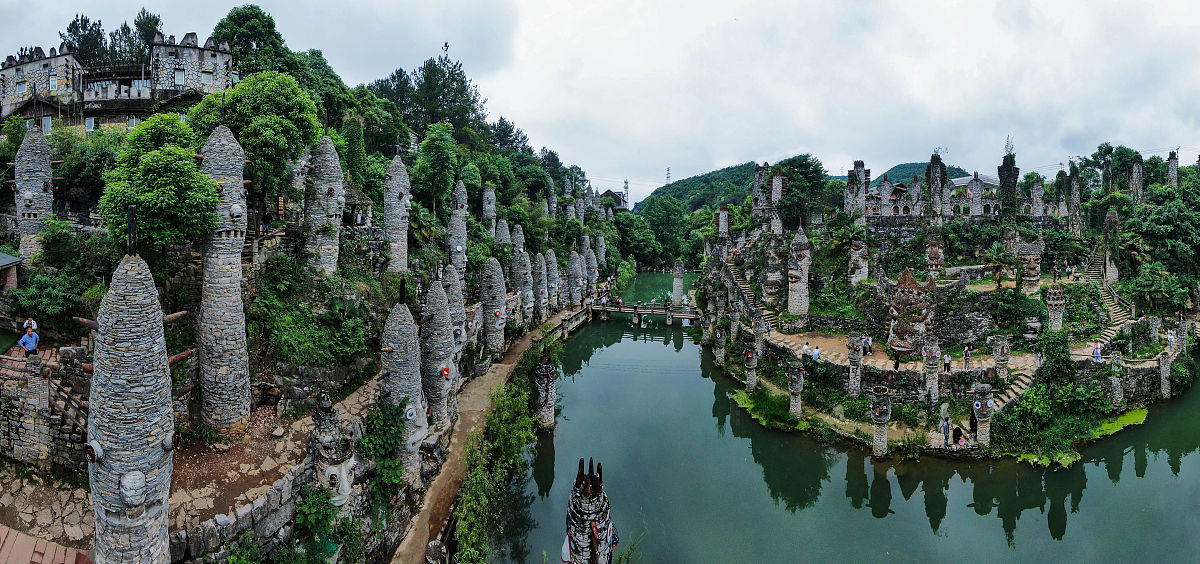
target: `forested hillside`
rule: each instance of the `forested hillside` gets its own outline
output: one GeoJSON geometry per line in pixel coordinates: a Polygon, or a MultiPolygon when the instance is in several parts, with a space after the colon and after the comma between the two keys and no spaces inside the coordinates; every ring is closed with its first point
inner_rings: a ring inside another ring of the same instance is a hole
{"type": "MultiPolygon", "coordinates": [[[[676,181],[656,189],[650,197],[670,195],[683,203],[689,211],[693,211],[707,204],[741,203],[747,195],[753,176],[755,162],[747,162],[676,181]]],[[[634,212],[640,214],[645,205],[645,199],[635,205],[634,212]]]]}
{"type": "MultiPolygon", "coordinates": [[[[926,167],[930,163],[926,162],[903,163],[895,165],[883,173],[876,174],[872,174],[872,185],[877,185],[886,175],[891,182],[910,182],[914,175],[924,181],[926,167]]],[[[953,165],[947,165],[947,173],[950,178],[958,178],[970,175],[965,170],[953,165]]]]}

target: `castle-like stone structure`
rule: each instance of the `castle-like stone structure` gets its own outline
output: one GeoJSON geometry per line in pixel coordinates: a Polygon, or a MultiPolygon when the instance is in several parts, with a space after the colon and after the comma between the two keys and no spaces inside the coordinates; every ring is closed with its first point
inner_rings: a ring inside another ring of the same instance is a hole
{"type": "Polygon", "coordinates": [[[311,186],[306,192],[305,205],[306,240],[305,249],[310,267],[324,274],[333,274],[336,270],[339,252],[339,236],[345,197],[344,178],[338,155],[329,136],[323,136],[312,155],[313,179],[311,186]]]}
{"type": "Polygon", "coordinates": [[[168,541],[168,508],[174,449],[178,446],[171,397],[171,380],[159,296],[148,266],[140,257],[126,255],[114,271],[109,289],[100,304],[88,423],[88,474],[95,519],[95,561],[100,562],[169,562],[170,556],[168,541]]]}
{"type": "Polygon", "coordinates": [[[51,150],[40,127],[33,127],[26,134],[15,156],[16,202],[20,235],[19,250],[22,259],[27,260],[42,251],[41,234],[52,211],[54,198],[53,194],[51,164],[51,150]]]}
{"type": "Polygon", "coordinates": [[[213,177],[219,186],[217,209],[219,219],[217,229],[209,235],[204,254],[203,284],[198,325],[201,404],[200,421],[224,436],[235,437],[245,432],[249,419],[251,403],[249,365],[245,319],[241,292],[242,272],[241,256],[246,234],[246,203],[243,184],[244,152],[227,126],[220,125],[211,134],[203,149],[202,171],[213,177]]]}

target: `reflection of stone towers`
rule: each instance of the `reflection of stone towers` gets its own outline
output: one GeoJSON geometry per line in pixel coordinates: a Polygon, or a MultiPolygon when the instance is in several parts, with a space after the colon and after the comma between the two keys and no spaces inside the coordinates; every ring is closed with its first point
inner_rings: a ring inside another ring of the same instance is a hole
{"type": "Polygon", "coordinates": [[[596,463],[594,472],[592,461],[588,462],[587,473],[584,472],[584,460],[580,458],[577,474],[568,505],[566,524],[566,550],[564,556],[570,564],[602,564],[611,562],[618,535],[615,527],[612,522],[609,500],[603,490],[603,474],[602,465],[596,463]]]}
{"type": "Polygon", "coordinates": [[[551,361],[547,351],[542,350],[540,361],[535,373],[535,378],[538,391],[538,406],[537,425],[544,430],[553,429],[555,425],[556,381],[557,369],[551,361]]]}
{"type": "Polygon", "coordinates": [[[204,254],[203,283],[198,330],[201,397],[200,421],[224,436],[238,436],[245,431],[251,408],[249,365],[241,290],[242,274],[242,252],[246,232],[245,193],[242,181],[245,158],[243,150],[227,126],[221,125],[212,132],[203,149],[202,171],[213,177],[219,185],[217,209],[219,219],[217,229],[209,235],[204,254]]]}
{"type": "Polygon", "coordinates": [[[170,562],[168,538],[168,501],[173,465],[173,450],[177,447],[172,406],[171,381],[159,297],[147,264],[140,257],[127,255],[119,263],[100,307],[88,422],[89,483],[95,514],[95,558],[97,562],[170,562]]]}
{"type": "Polygon", "coordinates": [[[805,378],[805,370],[801,361],[795,360],[790,363],[788,372],[790,397],[789,408],[789,413],[794,416],[801,417],[802,413],[802,394],[805,378]]]}
{"type": "Polygon", "coordinates": [[[674,264],[673,275],[672,298],[672,305],[678,305],[682,303],[683,291],[683,281],[684,267],[682,259],[677,259],[674,264]]]}
{"type": "Polygon", "coordinates": [[[1065,294],[1061,285],[1055,284],[1048,288],[1045,295],[1045,299],[1049,315],[1049,329],[1052,331],[1061,331],[1063,327],[1063,320],[1065,309],[1065,294]]]}
{"type": "Polygon", "coordinates": [[[411,479],[419,477],[417,458],[420,444],[428,434],[427,408],[422,387],[420,347],[417,327],[406,304],[399,303],[394,306],[385,323],[381,339],[381,352],[380,400],[384,405],[392,406],[405,405],[404,426],[401,445],[397,456],[407,476],[411,479]]]}
{"type": "Polygon", "coordinates": [[[890,420],[891,410],[891,394],[887,386],[873,386],[869,393],[870,400],[869,415],[874,425],[872,448],[872,457],[882,457],[886,455],[888,450],[887,439],[887,425],[890,420]]]}
{"type": "Polygon", "coordinates": [[[51,150],[40,127],[36,126],[28,130],[15,156],[15,175],[18,217],[18,226],[20,234],[19,251],[22,259],[27,260],[42,250],[41,234],[46,220],[52,215],[53,199],[51,161],[51,150]]]}
{"type": "Polygon", "coordinates": [[[324,274],[333,274],[336,270],[339,251],[339,236],[343,207],[345,203],[345,191],[343,174],[337,153],[330,138],[326,136],[320,140],[312,157],[313,169],[312,174],[313,180],[311,188],[307,189],[305,209],[307,230],[305,252],[308,256],[309,266],[324,274]]]}
{"type": "Polygon", "coordinates": [[[930,339],[925,342],[923,349],[923,366],[927,395],[931,404],[939,402],[940,396],[940,378],[939,374],[940,352],[934,339],[930,339]]]}
{"type": "Polygon", "coordinates": [[[504,351],[505,338],[504,329],[507,321],[506,300],[506,290],[503,269],[496,258],[492,257],[485,262],[480,295],[482,314],[482,328],[484,339],[484,348],[489,358],[498,358],[504,351]]]}
{"type": "Polygon", "coordinates": [[[860,334],[856,332],[851,332],[847,339],[848,360],[849,366],[848,393],[853,397],[858,397],[861,387],[862,363],[862,338],[860,334]]]}
{"type": "Polygon", "coordinates": [[[994,411],[994,405],[992,387],[988,384],[975,384],[973,388],[975,399],[973,406],[974,413],[977,421],[977,435],[976,440],[979,445],[986,447],[990,445],[990,419],[994,411]]]}
{"type": "Polygon", "coordinates": [[[431,283],[426,293],[426,302],[423,308],[424,320],[419,329],[421,343],[422,375],[423,387],[430,411],[432,425],[441,428],[448,424],[453,417],[454,409],[450,402],[450,395],[457,378],[457,368],[453,361],[453,335],[449,311],[444,291],[439,283],[431,283]]]}
{"type": "Polygon", "coordinates": [[[408,174],[401,157],[397,155],[392,161],[387,172],[387,180],[384,187],[384,229],[390,244],[390,259],[388,263],[388,271],[394,273],[403,273],[408,271],[408,244],[409,212],[411,205],[410,182],[408,174]]]}

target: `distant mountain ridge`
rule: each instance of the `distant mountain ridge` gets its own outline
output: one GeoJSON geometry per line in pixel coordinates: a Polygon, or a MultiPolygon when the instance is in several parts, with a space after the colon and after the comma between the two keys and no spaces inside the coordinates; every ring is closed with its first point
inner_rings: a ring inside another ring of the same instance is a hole
{"type": "MultiPolygon", "coordinates": [[[[755,162],[751,161],[682,179],[657,188],[648,196],[634,206],[633,211],[639,213],[648,199],[659,196],[672,196],[681,201],[689,211],[693,211],[707,204],[740,204],[749,193],[754,174],[755,162]]],[[[901,182],[907,183],[916,175],[923,180],[928,162],[915,162],[895,165],[882,174],[872,174],[872,185],[877,185],[885,175],[894,183],[901,182]]],[[[956,166],[948,165],[948,174],[952,179],[969,175],[966,171],[956,166]]],[[[847,180],[845,175],[827,177],[831,179],[847,180]]]]}

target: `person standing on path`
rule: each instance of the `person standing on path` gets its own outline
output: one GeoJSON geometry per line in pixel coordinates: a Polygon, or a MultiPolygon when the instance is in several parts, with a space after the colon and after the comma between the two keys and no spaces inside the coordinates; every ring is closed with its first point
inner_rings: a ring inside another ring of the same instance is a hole
{"type": "Polygon", "coordinates": [[[1102,361],[1102,357],[1101,350],[1102,352],[1101,344],[1098,340],[1094,343],[1093,352],[1094,359],[1097,363],[1102,361]]]}
{"type": "Polygon", "coordinates": [[[971,354],[971,346],[968,344],[964,349],[964,370],[965,370],[970,368],[971,354]]]}
{"type": "Polygon", "coordinates": [[[948,417],[944,417],[943,421],[940,425],[940,428],[943,434],[943,448],[948,448],[949,444],[950,428],[950,418],[948,417]]]}
{"type": "Polygon", "coordinates": [[[1168,331],[1168,340],[1171,352],[1174,352],[1175,348],[1175,335],[1173,331],[1168,331]]]}
{"type": "Polygon", "coordinates": [[[866,343],[867,353],[869,356],[873,356],[873,339],[869,334],[866,338],[866,343]]]}
{"type": "Polygon", "coordinates": [[[36,322],[32,317],[28,317],[24,323],[22,328],[23,330],[32,329],[35,333],[38,329],[38,326],[36,322]]]}
{"type": "Polygon", "coordinates": [[[946,352],[943,357],[944,372],[949,373],[951,369],[951,356],[949,352],[946,352]]]}
{"type": "Polygon", "coordinates": [[[32,355],[37,353],[37,347],[40,337],[36,334],[32,328],[26,328],[26,333],[18,342],[24,352],[24,356],[27,358],[32,355]]]}

